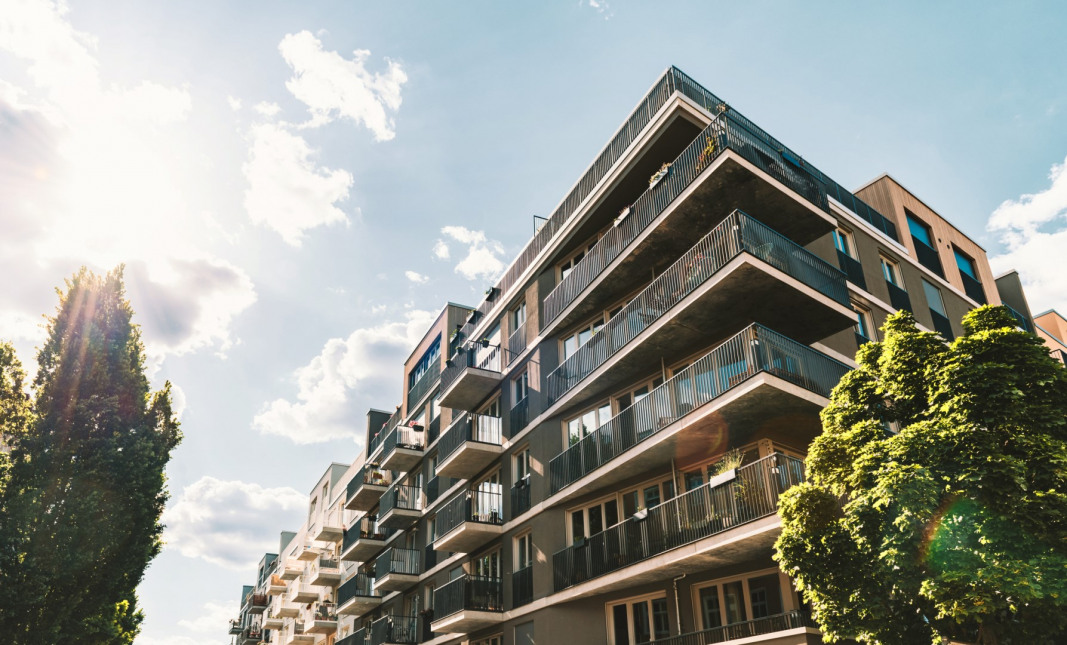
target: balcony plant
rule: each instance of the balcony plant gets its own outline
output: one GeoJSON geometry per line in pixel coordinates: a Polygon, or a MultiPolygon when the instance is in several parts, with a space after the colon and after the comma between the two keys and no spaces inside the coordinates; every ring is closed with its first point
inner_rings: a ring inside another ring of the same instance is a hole
{"type": "Polygon", "coordinates": [[[649,180],[649,189],[653,188],[656,186],[665,178],[670,174],[671,164],[665,162],[658,171],[651,176],[649,180]]]}

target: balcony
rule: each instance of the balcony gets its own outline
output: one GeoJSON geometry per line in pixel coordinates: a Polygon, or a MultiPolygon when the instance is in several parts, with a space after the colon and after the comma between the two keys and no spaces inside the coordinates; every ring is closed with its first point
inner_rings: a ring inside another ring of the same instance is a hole
{"type": "Polygon", "coordinates": [[[421,461],[426,443],[422,426],[397,426],[387,433],[383,441],[381,454],[379,459],[382,469],[400,472],[407,472],[421,461]]]}
{"type": "Polygon", "coordinates": [[[312,607],[305,623],[305,632],[313,634],[332,634],[336,632],[338,624],[338,619],[332,603],[323,602],[317,603],[312,607]]]}
{"type": "Polygon", "coordinates": [[[516,608],[530,603],[533,599],[533,566],[531,565],[512,573],[512,608],[516,608]]]}
{"type": "Polygon", "coordinates": [[[703,645],[733,641],[743,639],[750,643],[759,640],[758,636],[778,637],[787,636],[779,633],[788,631],[797,634],[818,634],[817,624],[806,611],[795,610],[787,613],[773,615],[667,638],[647,642],[640,645],[703,645]]]}
{"type": "Polygon", "coordinates": [[[414,410],[421,401],[430,391],[437,382],[441,374],[441,366],[439,358],[430,363],[428,368],[408,390],[407,402],[408,410],[414,410]]]}
{"type": "Polygon", "coordinates": [[[283,628],[284,624],[283,618],[280,614],[276,614],[272,612],[268,612],[264,617],[262,625],[264,629],[275,630],[279,630],[283,628]]]}
{"type": "Polygon", "coordinates": [[[419,519],[423,507],[421,490],[415,486],[394,484],[382,496],[379,508],[378,519],[379,524],[387,528],[400,529],[405,529],[411,526],[419,519]]]}
{"type": "Polygon", "coordinates": [[[517,327],[509,336],[507,343],[507,355],[509,363],[521,354],[527,347],[527,324],[525,321],[517,327]]]}
{"type": "Polygon", "coordinates": [[[550,501],[555,504],[595,490],[605,489],[637,475],[657,469],[668,470],[681,456],[691,463],[713,457],[714,445],[739,445],[754,439],[754,431],[790,437],[803,446],[821,431],[817,413],[827,404],[830,391],[850,368],[818,351],[759,325],[752,325],[704,355],[644,398],[625,409],[553,458],[548,467],[552,494],[564,492],[550,501]]]}
{"type": "Polygon", "coordinates": [[[1010,315],[1014,318],[1017,323],[1019,328],[1030,333],[1035,333],[1033,324],[1029,318],[1013,308],[1007,305],[1002,305],[1007,309],[1010,315]]]}
{"type": "Polygon", "coordinates": [[[351,634],[340,639],[335,642],[335,645],[369,645],[369,633],[367,628],[360,628],[351,634]]]}
{"type": "Polygon", "coordinates": [[[438,445],[438,459],[437,474],[454,478],[465,479],[473,477],[499,458],[502,451],[502,419],[495,417],[463,412],[451,425],[442,437],[438,445]]]}
{"type": "Polygon", "coordinates": [[[313,644],[315,640],[315,636],[309,633],[305,633],[303,623],[294,622],[283,631],[281,641],[287,645],[313,644]]]}
{"type": "Polygon", "coordinates": [[[365,516],[346,531],[343,541],[341,559],[345,561],[365,562],[371,559],[385,547],[386,541],[394,531],[379,525],[374,516],[365,516]]]}
{"type": "Polygon", "coordinates": [[[847,280],[863,290],[867,290],[862,264],[858,261],[839,249],[837,249],[838,265],[845,274],[847,280]]]}
{"type": "Polygon", "coordinates": [[[258,625],[252,625],[244,628],[238,640],[241,645],[256,645],[260,642],[262,635],[262,628],[258,625]]]}
{"type": "Polygon", "coordinates": [[[469,553],[502,534],[503,530],[503,517],[502,496],[501,492],[481,491],[468,491],[455,497],[440,508],[436,516],[435,531],[433,538],[433,550],[438,551],[469,553]]]}
{"type": "Polygon", "coordinates": [[[277,616],[285,618],[295,618],[300,615],[303,609],[303,605],[292,602],[285,598],[279,600],[277,616]]]}
{"type": "Polygon", "coordinates": [[[501,384],[501,352],[499,347],[489,347],[479,343],[469,343],[458,348],[457,353],[450,358],[441,377],[441,391],[440,406],[456,409],[471,411],[501,384]]]}
{"type": "Polygon", "coordinates": [[[247,607],[247,613],[252,614],[262,614],[266,609],[269,602],[268,594],[251,593],[246,596],[245,603],[247,607]]]}
{"type": "Polygon", "coordinates": [[[382,600],[381,593],[373,589],[373,578],[365,573],[359,573],[340,585],[337,594],[338,605],[336,614],[343,615],[349,615],[357,618],[380,607],[382,600]]]}
{"type": "Polygon", "coordinates": [[[229,635],[238,635],[242,633],[243,629],[243,623],[242,619],[238,618],[239,619],[230,619],[229,624],[229,635]]]}
{"type": "Polygon", "coordinates": [[[510,517],[514,519],[531,508],[531,489],[529,475],[517,481],[511,488],[511,500],[510,517]]]}
{"type": "Polygon", "coordinates": [[[336,543],[342,540],[344,532],[344,528],[341,513],[334,509],[323,514],[319,521],[309,532],[314,540],[322,542],[336,543]]]}
{"type": "Polygon", "coordinates": [[[636,377],[671,351],[686,353],[752,321],[770,325],[803,342],[813,342],[855,324],[855,315],[849,306],[847,286],[842,272],[744,213],[735,211],[693,246],[622,309],[607,324],[544,379],[544,391],[551,403],[582,384],[587,397],[602,393],[636,377]]]}
{"type": "Polygon", "coordinates": [[[514,437],[528,425],[530,421],[530,405],[531,393],[527,395],[515,403],[509,413],[509,417],[508,438],[514,437]]]}
{"type": "Polygon", "coordinates": [[[304,566],[297,562],[291,562],[287,561],[284,565],[280,574],[280,578],[285,581],[290,581],[295,579],[302,575],[304,571],[304,566]]]}
{"type": "Polygon", "coordinates": [[[302,547],[297,554],[296,557],[297,561],[308,562],[313,561],[318,558],[323,549],[315,547],[309,542],[302,547]]]}
{"type": "Polygon", "coordinates": [[[434,591],[434,614],[431,628],[433,632],[448,633],[468,633],[501,623],[503,618],[503,596],[502,581],[498,578],[488,578],[464,575],[443,585],[434,591]]]}
{"type": "MultiPolygon", "coordinates": [[[[557,592],[651,559],[683,546],[695,545],[663,561],[658,560],[641,569],[639,576],[642,583],[669,579],[682,573],[742,560],[769,552],[778,531],[756,532],[741,539],[739,527],[776,515],[779,494],[804,480],[804,465],[801,460],[780,454],[774,454],[714,478],[709,483],[654,507],[640,511],[630,518],[604,531],[580,540],[553,555],[554,588],[557,592]],[[735,532],[721,540],[707,539],[728,532],[735,532]]],[[[634,584],[631,576],[615,576],[609,581],[584,586],[585,594],[600,593],[634,584]]]]}
{"type": "Polygon", "coordinates": [[[417,616],[393,615],[387,615],[373,622],[371,626],[369,645],[413,645],[419,642],[418,635],[418,620],[417,616]]]}
{"type": "Polygon", "coordinates": [[[665,259],[683,252],[695,231],[704,231],[724,219],[737,204],[761,204],[760,219],[800,244],[806,244],[831,231],[836,222],[829,214],[825,183],[802,161],[760,139],[763,133],[730,110],[717,116],[671,164],[667,176],[649,187],[620,217],[567,276],[545,297],[543,332],[551,324],[570,325],[622,296],[631,285],[644,279],[650,269],[659,272],[665,259]]]}
{"type": "Polygon", "coordinates": [[[327,587],[335,587],[340,583],[341,575],[340,562],[336,559],[324,556],[322,556],[311,566],[310,577],[310,582],[312,586],[327,587]]]}
{"type": "Polygon", "coordinates": [[[911,312],[912,308],[909,295],[904,289],[890,282],[886,281],[886,286],[890,296],[890,302],[893,308],[897,310],[905,310],[911,312]]]}
{"type": "Polygon", "coordinates": [[[273,596],[283,594],[285,591],[287,586],[285,581],[278,575],[271,575],[267,587],[267,591],[268,595],[273,596]]]}
{"type": "Polygon", "coordinates": [[[419,551],[414,549],[390,548],[383,552],[375,562],[375,579],[373,585],[374,590],[383,592],[400,591],[417,584],[421,569],[420,565],[421,557],[419,551]]]}
{"type": "Polygon", "coordinates": [[[289,601],[298,604],[305,604],[319,600],[320,589],[307,584],[302,584],[295,582],[290,585],[290,589],[287,597],[289,601]]]}
{"type": "Polygon", "coordinates": [[[377,464],[367,463],[359,470],[354,478],[348,483],[346,509],[364,512],[370,511],[378,502],[381,496],[392,482],[392,473],[381,469],[377,464]]]}
{"type": "Polygon", "coordinates": [[[973,277],[961,271],[960,275],[966,294],[969,297],[980,305],[986,305],[987,301],[982,283],[973,277]]]}

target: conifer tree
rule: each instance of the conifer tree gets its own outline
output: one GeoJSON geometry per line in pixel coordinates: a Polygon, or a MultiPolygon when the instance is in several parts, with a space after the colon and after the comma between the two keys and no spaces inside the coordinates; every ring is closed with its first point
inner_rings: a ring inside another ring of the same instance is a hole
{"type": "MultiPolygon", "coordinates": [[[[0,631],[10,643],[42,643],[131,644],[144,617],[136,604],[136,589],[149,562],[160,551],[162,526],[158,521],[167,497],[164,469],[181,436],[171,408],[169,383],[153,394],[144,372],[144,350],[130,303],[126,300],[121,267],[101,277],[83,268],[67,282],[54,318],[49,318],[48,337],[38,354],[39,371],[33,383],[33,402],[21,415],[28,419],[21,431],[7,431],[8,410],[17,410],[18,389],[3,386],[0,413],[10,445],[10,470],[0,500],[0,631]]],[[[10,360],[0,366],[0,375],[17,373],[10,360]]]]}
{"type": "Polygon", "coordinates": [[[822,416],[823,432],[809,447],[808,481],[783,494],[779,506],[783,529],[776,545],[776,558],[810,603],[828,639],[852,638],[869,643],[940,643],[946,640],[986,643],[1058,643],[1067,627],[1067,373],[1036,336],[1019,330],[1005,308],[988,306],[972,311],[964,319],[965,334],[947,346],[938,335],[917,329],[909,312],[896,313],[886,321],[883,342],[863,345],[857,356],[858,368],[842,378],[822,416]]]}

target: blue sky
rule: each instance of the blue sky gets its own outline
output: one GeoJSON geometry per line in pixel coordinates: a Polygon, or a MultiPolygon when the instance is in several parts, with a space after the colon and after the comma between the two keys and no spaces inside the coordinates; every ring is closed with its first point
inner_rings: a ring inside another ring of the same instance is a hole
{"type": "Polygon", "coordinates": [[[663,69],[674,63],[842,183],[854,188],[887,171],[989,250],[996,271],[1015,266],[1029,285],[1032,309],[1067,308],[1062,249],[1067,247],[1067,101],[1065,9],[1061,3],[897,3],[876,7],[862,3],[548,2],[181,2],[0,0],[0,272],[0,337],[13,340],[29,364],[42,337],[39,316],[55,307],[53,288],[83,263],[102,271],[125,261],[129,291],[147,342],[153,381],[178,385],[185,439],[171,463],[167,547],[150,568],[139,594],[148,616],[139,645],[217,643],[260,554],[276,548],[278,530],[300,524],[307,491],[330,461],[353,460],[367,406],[389,408],[399,402],[401,361],[446,300],[472,304],[533,233],[533,215],[547,216],[663,69]]]}

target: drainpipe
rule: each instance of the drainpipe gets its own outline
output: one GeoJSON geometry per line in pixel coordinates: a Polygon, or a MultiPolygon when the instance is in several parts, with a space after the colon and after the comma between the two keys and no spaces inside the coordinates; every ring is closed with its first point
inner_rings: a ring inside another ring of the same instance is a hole
{"type": "Polygon", "coordinates": [[[682,624],[680,610],[680,602],[678,592],[678,581],[686,578],[687,574],[681,574],[683,575],[673,578],[672,582],[676,609],[676,617],[678,628],[678,634],[682,635],[682,624]]]}

